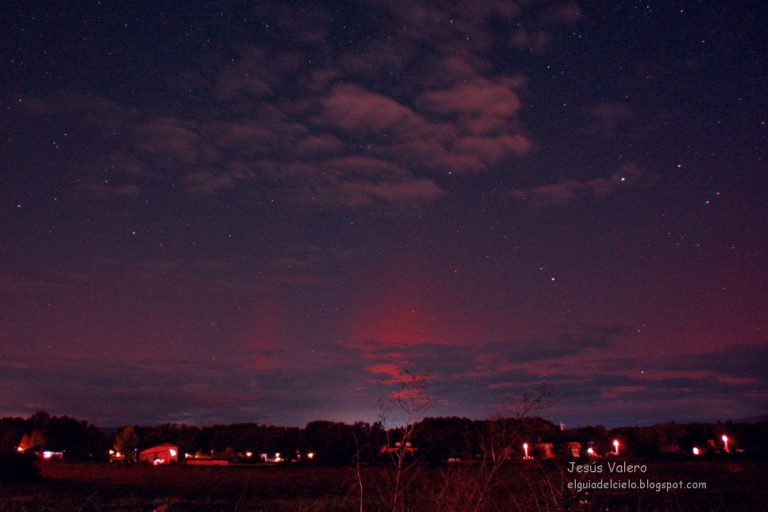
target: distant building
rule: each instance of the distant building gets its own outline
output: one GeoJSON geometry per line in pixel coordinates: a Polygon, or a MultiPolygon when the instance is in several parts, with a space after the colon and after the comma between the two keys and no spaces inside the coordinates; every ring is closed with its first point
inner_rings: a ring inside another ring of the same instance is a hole
{"type": "Polygon", "coordinates": [[[64,450],[53,450],[45,449],[37,455],[44,461],[52,461],[63,460],[64,456],[64,450]]]}
{"type": "Polygon", "coordinates": [[[413,454],[417,450],[410,442],[406,442],[404,446],[401,442],[396,442],[394,446],[385,446],[381,448],[380,452],[381,454],[392,453],[400,453],[413,454]]]}
{"type": "Polygon", "coordinates": [[[571,441],[566,444],[567,453],[571,458],[575,459],[579,459],[581,456],[582,444],[577,441],[571,441]]]}
{"type": "Polygon", "coordinates": [[[546,459],[555,459],[554,448],[554,443],[546,442],[541,443],[537,443],[535,447],[535,453],[539,458],[546,459]]]}
{"type": "Polygon", "coordinates": [[[30,452],[37,450],[42,450],[43,446],[45,446],[46,442],[45,438],[39,430],[36,430],[28,434],[24,434],[19,443],[17,451],[21,453],[29,451],[30,452]]]}
{"type": "Polygon", "coordinates": [[[35,431],[31,434],[25,434],[19,443],[16,450],[19,453],[24,453],[33,454],[43,461],[55,461],[64,459],[64,449],[51,447],[47,445],[45,439],[39,431],[35,431]]]}
{"type": "Polygon", "coordinates": [[[178,463],[178,457],[179,451],[178,446],[170,443],[165,443],[141,451],[139,454],[139,461],[149,463],[155,465],[161,465],[178,463]]]}
{"type": "Polygon", "coordinates": [[[113,450],[109,450],[109,461],[112,462],[122,463],[127,461],[126,455],[122,452],[113,450]]]}

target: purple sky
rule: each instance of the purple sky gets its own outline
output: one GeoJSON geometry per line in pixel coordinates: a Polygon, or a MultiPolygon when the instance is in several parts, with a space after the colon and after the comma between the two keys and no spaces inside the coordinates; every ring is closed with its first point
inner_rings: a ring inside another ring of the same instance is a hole
{"type": "Polygon", "coordinates": [[[768,47],[760,3],[682,2],[401,2],[373,1],[212,6],[207,1],[132,8],[104,1],[84,7],[12,5],[1,14],[0,75],[0,415],[27,415],[41,408],[107,425],[174,421],[200,424],[245,421],[300,425],[314,419],[376,420],[382,397],[391,396],[411,375],[429,375],[428,390],[438,399],[427,414],[483,417],[504,411],[506,400],[541,382],[552,385],[553,405],[541,415],[570,424],[626,424],[749,417],[768,412],[768,284],[766,191],[768,47]]]}

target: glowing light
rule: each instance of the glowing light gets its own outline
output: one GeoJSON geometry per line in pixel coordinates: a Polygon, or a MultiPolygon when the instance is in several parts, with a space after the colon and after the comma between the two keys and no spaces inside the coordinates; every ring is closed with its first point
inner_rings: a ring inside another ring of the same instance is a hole
{"type": "Polygon", "coordinates": [[[612,445],[613,443],[614,451],[614,455],[619,455],[619,451],[620,443],[618,439],[614,439],[612,445]]]}
{"type": "Polygon", "coordinates": [[[52,458],[53,454],[53,452],[49,451],[44,451],[43,454],[43,458],[46,460],[48,460],[52,458]]]}
{"type": "Polygon", "coordinates": [[[592,447],[588,447],[587,449],[587,453],[590,455],[594,455],[594,449],[592,447]]]}
{"type": "Polygon", "coordinates": [[[523,447],[524,455],[524,460],[528,460],[531,458],[529,454],[529,445],[526,441],[522,446],[523,447]]]}
{"type": "Polygon", "coordinates": [[[109,454],[112,455],[116,454],[115,453],[115,451],[113,450],[109,450],[109,454]]]}
{"type": "Polygon", "coordinates": [[[174,449],[169,449],[170,456],[172,457],[176,457],[177,455],[177,451],[174,449]]]}
{"type": "Polygon", "coordinates": [[[727,435],[723,434],[721,437],[724,447],[724,451],[727,453],[730,453],[729,444],[729,438],[727,435]]]}
{"type": "Polygon", "coordinates": [[[252,458],[253,453],[251,451],[247,451],[249,452],[246,452],[246,457],[250,458],[251,456],[252,458]]]}
{"type": "Polygon", "coordinates": [[[313,452],[309,452],[307,455],[308,459],[310,459],[310,460],[314,459],[315,453],[313,452]]]}
{"type": "Polygon", "coordinates": [[[17,452],[21,452],[19,453],[26,451],[20,446],[17,447],[17,452]]]}
{"type": "Polygon", "coordinates": [[[692,450],[693,455],[697,456],[700,455],[701,452],[699,448],[697,447],[693,447],[692,450]]]}

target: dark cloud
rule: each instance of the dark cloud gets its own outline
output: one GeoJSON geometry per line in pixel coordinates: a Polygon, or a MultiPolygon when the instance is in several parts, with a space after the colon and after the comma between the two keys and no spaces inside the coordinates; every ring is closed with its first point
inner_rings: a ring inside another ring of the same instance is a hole
{"type": "MultiPolygon", "coordinates": [[[[488,390],[504,388],[519,388],[523,382],[530,382],[531,378],[545,380],[550,376],[535,376],[534,368],[527,369],[525,364],[533,362],[551,363],[610,349],[622,337],[630,332],[625,326],[588,326],[584,325],[559,334],[539,335],[501,342],[492,342],[470,345],[454,345],[423,343],[417,344],[394,344],[371,340],[356,345],[366,363],[365,369],[376,379],[385,384],[396,386],[413,375],[430,374],[431,384],[452,394],[456,389],[456,382],[462,382],[474,389],[476,397],[484,396],[487,401],[488,390]]],[[[456,397],[450,396],[445,400],[456,401],[456,397]]]]}
{"type": "Polygon", "coordinates": [[[558,334],[470,346],[429,344],[397,345],[370,340],[362,343],[314,343],[311,351],[281,347],[229,353],[220,350],[215,359],[201,360],[168,357],[144,358],[140,352],[95,358],[69,357],[42,361],[19,355],[4,360],[2,385],[13,386],[14,392],[5,399],[3,407],[30,414],[43,404],[54,412],[81,415],[106,425],[128,422],[153,423],[167,421],[208,422],[234,421],[245,416],[257,421],[295,423],[295,418],[338,418],[339,397],[344,397],[343,410],[376,415],[380,399],[409,386],[410,379],[426,376],[424,392],[437,399],[431,414],[465,414],[479,416],[505,411],[510,399],[530,390],[531,382],[546,382],[552,386],[554,406],[544,414],[568,419],[598,413],[601,421],[612,423],[620,417],[639,424],[659,415],[658,403],[679,403],[684,419],[714,419],[706,414],[708,407],[728,402],[734,394],[754,396],[739,407],[730,407],[734,414],[744,414],[751,407],[761,407],[768,393],[768,383],[762,371],[766,356],[764,347],[751,345],[727,347],[714,353],[672,359],[656,370],[641,373],[612,356],[605,357],[631,330],[619,325],[592,326],[582,325],[558,334]],[[96,402],[108,404],[95,419],[89,404],[96,402]],[[633,403],[634,416],[627,413],[627,403],[633,403]],[[560,368],[555,373],[539,370],[560,368]],[[592,408],[599,401],[599,412],[592,408]]]}
{"type": "Polygon", "coordinates": [[[3,374],[0,385],[13,387],[15,399],[2,402],[3,409],[29,414],[43,406],[54,413],[86,417],[105,427],[129,423],[188,422],[196,423],[233,422],[246,417],[253,421],[280,424],[295,424],[298,417],[316,418],[359,419],[328,412],[340,408],[368,415],[376,415],[378,398],[386,392],[374,382],[359,380],[361,369],[357,354],[339,345],[321,345],[310,354],[284,348],[232,354],[201,360],[193,358],[163,357],[146,358],[140,353],[105,355],[101,357],[72,357],[33,362],[6,359],[0,365],[3,374]],[[90,412],[94,403],[104,404],[96,417],[90,412]],[[349,384],[360,381],[356,390],[349,384]]]}
{"type": "MultiPolygon", "coordinates": [[[[761,373],[766,357],[764,347],[753,345],[727,347],[714,353],[675,357],[656,368],[653,363],[641,364],[617,358],[614,348],[622,339],[631,335],[631,328],[619,325],[582,326],[569,332],[549,336],[476,345],[471,347],[444,345],[392,345],[369,341],[360,347],[368,364],[365,369],[383,384],[396,388],[411,375],[429,375],[431,387],[447,408],[450,404],[467,409],[473,404],[487,413],[495,406],[503,403],[503,397],[518,396],[533,382],[546,382],[552,386],[555,405],[548,413],[568,418],[577,416],[599,401],[599,410],[594,412],[599,418],[632,418],[631,423],[644,423],[659,418],[658,403],[672,401],[684,408],[685,419],[714,420],[705,411],[723,407],[735,394],[753,397],[737,407],[733,403],[727,407],[737,415],[764,407],[768,396],[768,379],[761,373]],[[627,414],[627,403],[638,404],[636,415],[627,414]]],[[[680,417],[671,407],[668,412],[670,418],[680,417]]]]}
{"type": "Polygon", "coordinates": [[[738,344],[723,347],[710,353],[689,354],[671,358],[661,366],[666,370],[701,371],[708,371],[729,377],[760,380],[764,385],[768,385],[768,377],[766,377],[765,369],[768,364],[768,346],[757,344],[738,344]]]}
{"type": "Polygon", "coordinates": [[[71,357],[32,362],[22,355],[3,361],[3,382],[14,382],[16,401],[5,406],[21,410],[25,403],[45,404],[54,411],[87,415],[88,404],[96,402],[113,404],[97,420],[103,424],[119,421],[225,421],[245,414],[260,421],[289,421],[290,417],[315,415],[326,417],[340,396],[346,396],[353,410],[376,410],[378,398],[400,388],[400,384],[417,375],[430,372],[429,384],[446,404],[468,407],[473,401],[464,402],[462,397],[468,397],[486,407],[488,391],[502,383],[523,387],[530,374],[510,370],[509,362],[522,363],[535,359],[556,359],[609,345],[624,329],[616,326],[583,327],[571,334],[559,336],[550,340],[529,340],[521,346],[513,343],[494,343],[471,348],[472,357],[467,357],[468,346],[393,346],[371,341],[351,346],[337,343],[316,344],[312,352],[296,351],[286,347],[231,354],[221,351],[215,359],[203,360],[162,357],[147,359],[139,352],[93,358],[71,357]],[[493,359],[495,368],[490,371],[486,365],[493,359]],[[318,382],[324,382],[322,391],[316,388],[318,382]],[[281,410],[290,406],[290,415],[281,410]],[[457,379],[465,384],[455,387],[457,379]]]}

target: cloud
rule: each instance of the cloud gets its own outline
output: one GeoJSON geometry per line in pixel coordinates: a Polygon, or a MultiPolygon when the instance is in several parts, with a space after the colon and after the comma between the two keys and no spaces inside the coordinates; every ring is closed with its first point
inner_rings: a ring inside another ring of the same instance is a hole
{"type": "Polygon", "coordinates": [[[520,108],[520,101],[515,89],[521,82],[512,79],[495,82],[479,79],[472,82],[447,89],[429,91],[421,96],[419,101],[432,115],[445,116],[447,120],[434,119],[430,120],[413,109],[390,98],[354,85],[337,86],[322,103],[321,119],[329,129],[340,129],[371,139],[370,150],[380,158],[398,162],[402,165],[432,172],[477,172],[484,171],[513,155],[525,155],[533,146],[531,139],[520,129],[515,120],[520,108]]]}
{"type": "Polygon", "coordinates": [[[619,190],[640,185],[653,183],[654,177],[645,173],[635,164],[623,164],[619,171],[608,177],[588,180],[569,179],[555,183],[524,189],[516,189],[511,194],[514,199],[539,208],[568,205],[577,201],[604,196],[619,190]]]}
{"type": "MultiPolygon", "coordinates": [[[[555,399],[574,401],[563,407],[571,411],[574,405],[585,403],[616,386],[651,386],[645,382],[628,380],[624,371],[605,365],[614,349],[631,334],[632,329],[622,325],[590,325],[561,326],[548,332],[530,333],[509,340],[462,345],[431,343],[412,344],[385,342],[372,339],[353,344],[365,364],[362,369],[369,374],[370,380],[395,393],[410,376],[428,375],[427,392],[438,397],[445,414],[455,414],[458,409],[464,414],[486,415],[497,412],[496,408],[507,403],[504,397],[518,396],[528,390],[532,382],[545,382],[555,385],[555,399]],[[542,368],[554,370],[541,372],[542,368]]],[[[625,406],[620,401],[622,393],[615,392],[616,401],[603,404],[607,409],[625,406]]]]}
{"type": "Polygon", "coordinates": [[[421,98],[430,109],[438,113],[455,115],[467,132],[476,135],[494,134],[510,129],[510,121],[516,118],[521,108],[521,102],[516,90],[522,85],[522,81],[514,78],[506,78],[496,81],[478,77],[471,81],[457,84],[448,89],[432,91],[423,94],[421,98]]]}
{"type": "Polygon", "coordinates": [[[155,424],[165,422],[182,422],[202,424],[248,420],[281,424],[300,424],[310,420],[329,417],[329,410],[347,409],[364,410],[367,417],[374,417],[377,409],[376,397],[385,393],[374,384],[366,383],[357,392],[350,384],[358,380],[361,367],[354,354],[337,345],[319,348],[311,360],[303,350],[278,349],[255,352],[239,351],[235,357],[219,350],[217,359],[201,359],[196,357],[147,359],[135,352],[121,357],[115,354],[92,357],[69,356],[31,361],[4,358],[0,365],[0,387],[13,386],[14,392],[2,405],[5,410],[13,409],[28,415],[42,407],[55,414],[65,414],[94,421],[103,426],[114,426],[129,423],[155,424]],[[96,414],[89,404],[102,404],[96,414]],[[191,373],[195,375],[194,383],[189,380],[191,373]],[[322,390],[316,385],[323,381],[322,390]]]}
{"type": "Polygon", "coordinates": [[[391,204],[420,204],[433,201],[441,197],[445,193],[432,180],[422,179],[415,179],[397,183],[390,182],[384,183],[373,183],[366,181],[344,182],[338,187],[338,191],[344,196],[344,202],[349,206],[356,206],[367,205],[373,202],[383,202],[391,204]]]}
{"type": "Polygon", "coordinates": [[[542,8],[524,6],[515,2],[486,1],[439,5],[426,2],[407,3],[384,0],[366,2],[354,24],[367,35],[364,42],[350,32],[351,44],[327,39],[337,28],[332,13],[322,6],[304,6],[300,17],[295,16],[296,8],[270,2],[252,9],[269,29],[254,40],[234,35],[237,54],[223,61],[211,55],[206,68],[181,75],[173,90],[185,91],[184,99],[169,100],[151,112],[124,106],[88,93],[70,93],[61,99],[29,100],[25,110],[39,115],[52,109],[64,116],[79,115],[92,126],[89,161],[82,163],[79,190],[101,196],[135,197],[161,189],[145,182],[180,184],[194,199],[224,194],[247,201],[270,195],[296,208],[353,209],[380,212],[419,208],[445,199],[451,192],[440,180],[449,174],[491,173],[533,152],[538,146],[522,120],[527,79],[513,70],[499,71],[489,53],[500,37],[509,37],[501,25],[522,22],[518,45],[546,37],[531,33],[524,20],[546,20],[555,25],[580,19],[582,13],[574,2],[542,8]]]}
{"type": "Polygon", "coordinates": [[[482,78],[476,78],[472,81],[458,84],[447,89],[430,91],[423,94],[420,99],[429,111],[449,117],[459,128],[460,133],[446,142],[448,149],[445,161],[452,161],[455,170],[465,170],[474,171],[487,169],[501,162],[510,155],[525,155],[532,149],[533,143],[529,136],[521,130],[516,120],[521,108],[521,103],[517,90],[523,84],[519,78],[506,78],[495,82],[482,78]],[[462,157],[468,159],[466,163],[458,159],[462,157]],[[477,162],[482,162],[481,168],[477,167],[477,162]]]}
{"type": "Polygon", "coordinates": [[[330,179],[321,184],[317,184],[301,199],[307,202],[320,204],[330,208],[359,209],[363,208],[370,209],[384,208],[390,211],[397,211],[426,204],[439,199],[446,193],[436,184],[432,180],[426,179],[405,178],[401,180],[387,180],[376,182],[363,179],[351,180],[347,179],[343,180],[330,179]]]}
{"type": "MultiPolygon", "coordinates": [[[[370,151],[364,154],[350,150],[349,144],[330,131],[355,133],[364,130],[400,133],[401,140],[408,141],[414,136],[428,138],[436,128],[410,109],[387,97],[353,86],[344,86],[332,90],[327,97],[317,99],[319,119],[325,119],[326,128],[317,127],[306,115],[306,108],[294,105],[268,104],[252,109],[247,117],[238,115],[233,118],[204,120],[168,116],[150,117],[137,112],[123,115],[121,141],[113,150],[94,159],[88,174],[81,179],[80,190],[104,197],[111,196],[133,197],[142,194],[141,182],[148,179],[178,181],[192,196],[209,196],[225,192],[241,192],[258,179],[280,179],[288,198],[296,205],[310,205],[334,208],[375,209],[413,207],[435,201],[446,193],[432,178],[415,176],[412,167],[419,167],[419,162],[399,163],[392,155],[395,145],[388,146],[380,152],[370,151]],[[112,175],[103,177],[106,168],[112,175]]],[[[87,108],[101,104],[97,99],[84,102],[87,108]]],[[[227,97],[228,102],[246,101],[227,97]]]]}
{"type": "Polygon", "coordinates": [[[404,135],[422,129],[427,123],[409,108],[388,97],[368,91],[355,85],[339,85],[332,90],[329,96],[322,100],[322,117],[329,125],[349,131],[388,132],[404,135]]]}
{"type": "Polygon", "coordinates": [[[207,141],[190,126],[196,122],[185,122],[177,118],[164,116],[143,122],[133,129],[135,138],[132,145],[133,149],[142,155],[152,158],[171,158],[184,165],[188,165],[206,161],[210,156],[213,150],[209,146],[207,141]]]}
{"type": "MultiPolygon", "coordinates": [[[[614,349],[631,335],[630,328],[620,325],[587,324],[561,327],[500,342],[459,345],[426,344],[416,345],[384,343],[374,340],[351,343],[300,343],[249,350],[241,343],[227,351],[226,343],[217,348],[215,360],[199,355],[147,359],[141,351],[78,356],[74,353],[45,358],[23,352],[2,358],[0,386],[13,385],[14,392],[6,395],[3,408],[29,414],[42,407],[58,414],[70,414],[110,426],[130,422],[153,423],[173,421],[207,423],[249,420],[297,425],[318,418],[337,419],[347,411],[356,411],[357,416],[340,418],[350,421],[377,417],[379,397],[396,397],[402,388],[424,376],[423,395],[440,399],[427,414],[485,416],[508,404],[505,397],[521,395],[533,382],[549,382],[553,387],[555,407],[542,413],[551,418],[597,418],[610,424],[675,419],[710,419],[707,412],[714,405],[738,418],[765,406],[768,384],[764,371],[767,355],[765,346],[750,344],[733,345],[707,353],[686,355],[662,361],[644,360],[645,375],[638,372],[638,361],[619,360],[614,349]],[[104,403],[95,417],[88,403],[104,403]],[[745,396],[741,404],[734,404],[733,396],[745,396]],[[189,383],[190,372],[195,374],[195,383],[189,383]],[[742,374],[750,379],[732,380],[742,374]]],[[[336,255],[319,254],[309,247],[303,257],[319,262],[336,255]]]]}
{"type": "Polygon", "coordinates": [[[358,342],[355,346],[369,363],[369,370],[373,373],[406,373],[417,373],[428,370],[440,378],[457,377],[494,378],[507,375],[511,369],[517,370],[532,362],[550,363],[613,347],[616,342],[630,333],[631,329],[621,325],[580,325],[561,329],[553,332],[524,335],[517,339],[473,344],[470,351],[466,345],[431,343],[400,343],[384,342],[374,339],[358,342]],[[386,368],[386,372],[380,370],[386,368]]]}
{"type": "Polygon", "coordinates": [[[324,155],[340,154],[344,148],[343,142],[337,137],[330,134],[320,134],[318,135],[310,135],[307,137],[303,137],[298,142],[295,148],[297,153],[301,157],[310,157],[324,155]]]}
{"type": "Polygon", "coordinates": [[[255,176],[251,173],[236,170],[223,173],[216,174],[203,170],[198,170],[181,175],[182,181],[192,193],[207,195],[211,195],[223,191],[235,189],[239,183],[252,180],[255,176]]]}
{"type": "Polygon", "coordinates": [[[401,165],[380,159],[364,156],[356,155],[336,158],[325,161],[320,165],[329,172],[335,172],[345,175],[351,174],[359,176],[377,176],[406,177],[410,176],[410,171],[401,165]]]}
{"type": "Polygon", "coordinates": [[[755,344],[742,343],[724,347],[708,353],[692,354],[670,358],[663,364],[663,369],[670,370],[676,369],[686,371],[713,371],[719,374],[732,377],[751,378],[759,379],[764,384],[768,383],[764,369],[768,363],[768,346],[755,344]]]}
{"type": "Polygon", "coordinates": [[[481,160],[488,167],[498,164],[511,155],[528,153],[532,148],[533,144],[530,138],[522,134],[506,134],[504,135],[480,137],[476,136],[470,136],[459,138],[455,143],[454,148],[460,155],[481,160]]]}

